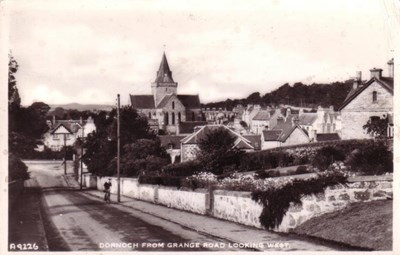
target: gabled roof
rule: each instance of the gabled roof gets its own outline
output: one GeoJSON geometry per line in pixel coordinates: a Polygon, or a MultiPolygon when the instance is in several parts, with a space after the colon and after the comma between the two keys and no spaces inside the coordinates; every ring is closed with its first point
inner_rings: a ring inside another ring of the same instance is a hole
{"type": "Polygon", "coordinates": [[[175,94],[168,94],[164,96],[158,105],[157,108],[164,108],[168,102],[174,95],[175,94]]]}
{"type": "Polygon", "coordinates": [[[264,141],[278,141],[280,136],[282,132],[282,130],[263,130],[263,133],[264,141]]]}
{"type": "Polygon", "coordinates": [[[154,103],[154,99],[153,95],[130,95],[131,103],[132,107],[136,109],[154,109],[155,107],[154,103]]]}
{"type": "Polygon", "coordinates": [[[72,131],[69,126],[64,123],[57,123],[50,131],[49,129],[49,133],[52,134],[56,133],[56,131],[63,127],[71,134],[75,133],[73,132],[72,131]]]}
{"type": "Polygon", "coordinates": [[[178,98],[181,102],[186,108],[201,108],[199,96],[197,95],[177,95],[178,98]]]}
{"type": "Polygon", "coordinates": [[[265,110],[262,110],[258,112],[253,118],[253,120],[266,121],[270,119],[271,117],[271,115],[269,111],[265,110]]]}
{"type": "Polygon", "coordinates": [[[249,143],[242,139],[238,138],[235,142],[234,147],[238,149],[242,149],[247,150],[245,149],[250,149],[254,150],[254,147],[249,143]]]}
{"type": "Polygon", "coordinates": [[[299,125],[307,125],[305,126],[312,125],[317,119],[317,113],[304,113],[300,115],[299,116],[299,125]]]}
{"type": "Polygon", "coordinates": [[[346,106],[355,98],[361,93],[370,85],[374,82],[376,82],[384,88],[390,93],[393,95],[394,85],[394,83],[393,78],[387,77],[382,77],[379,79],[373,77],[363,85],[351,90],[342,105],[338,110],[340,111],[341,110],[346,106]]]}
{"type": "Polygon", "coordinates": [[[157,72],[157,76],[155,80],[156,83],[174,83],[174,81],[172,77],[172,73],[169,67],[169,65],[164,51],[162,58],[159,69],[157,72]]]}
{"type": "Polygon", "coordinates": [[[241,135],[245,138],[250,141],[252,146],[257,150],[261,149],[261,135],[258,135],[250,134],[248,135],[241,135]]]}
{"type": "Polygon", "coordinates": [[[161,135],[159,136],[158,136],[160,140],[162,146],[166,148],[169,148],[169,145],[172,145],[174,149],[180,149],[181,147],[181,141],[184,137],[185,139],[185,135],[161,135]]]}
{"type": "Polygon", "coordinates": [[[341,140],[340,136],[336,133],[322,133],[320,134],[316,134],[316,141],[320,142],[323,141],[328,141],[341,140]]]}
{"type": "Polygon", "coordinates": [[[302,133],[303,131],[304,135],[308,137],[307,133],[298,125],[292,123],[292,118],[297,118],[297,116],[288,116],[286,120],[287,121],[282,121],[277,124],[272,130],[269,130],[263,131],[264,139],[264,141],[276,141],[285,142],[289,136],[293,133],[294,130],[299,129],[302,133]]]}
{"type": "Polygon", "coordinates": [[[186,137],[182,140],[182,144],[196,144],[200,143],[201,140],[205,138],[207,133],[211,131],[223,128],[227,130],[235,137],[236,137],[235,144],[240,144],[241,146],[244,145],[237,140],[242,140],[246,143],[252,146],[250,140],[247,139],[243,137],[243,136],[236,132],[223,125],[206,125],[201,128],[192,134],[186,137]]]}
{"type": "Polygon", "coordinates": [[[198,127],[203,126],[208,124],[207,121],[187,121],[183,122],[180,122],[179,125],[179,132],[182,134],[190,134],[194,132],[195,127],[198,127]]]}

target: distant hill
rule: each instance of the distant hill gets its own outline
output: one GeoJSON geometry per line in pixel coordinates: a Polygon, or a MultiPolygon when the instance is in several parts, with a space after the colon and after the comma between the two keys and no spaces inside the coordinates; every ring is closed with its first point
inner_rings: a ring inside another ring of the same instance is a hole
{"type": "Polygon", "coordinates": [[[60,107],[66,110],[73,110],[84,111],[99,110],[110,111],[116,106],[111,105],[95,104],[83,104],[75,103],[72,103],[68,104],[50,104],[49,106],[51,107],[50,111],[54,110],[58,107],[60,107]]]}

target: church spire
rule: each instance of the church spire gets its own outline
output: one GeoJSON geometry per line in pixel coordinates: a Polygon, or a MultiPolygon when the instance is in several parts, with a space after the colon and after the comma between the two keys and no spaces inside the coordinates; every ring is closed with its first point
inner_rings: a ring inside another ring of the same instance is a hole
{"type": "Polygon", "coordinates": [[[158,83],[174,83],[174,81],[172,77],[172,73],[169,67],[169,65],[164,51],[160,65],[159,69],[157,72],[157,76],[155,82],[158,83]]]}

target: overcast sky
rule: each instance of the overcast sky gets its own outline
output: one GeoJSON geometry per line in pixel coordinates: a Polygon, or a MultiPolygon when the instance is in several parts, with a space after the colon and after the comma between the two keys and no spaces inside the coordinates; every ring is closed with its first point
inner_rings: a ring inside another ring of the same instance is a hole
{"type": "Polygon", "coordinates": [[[29,105],[36,100],[50,104],[77,103],[97,103],[114,104],[117,92],[121,94],[122,104],[128,103],[128,94],[150,94],[150,82],[154,81],[164,48],[180,94],[199,94],[202,102],[246,97],[257,90],[263,94],[277,88],[286,82],[293,83],[299,81],[304,83],[342,81],[354,76],[356,71],[362,71],[364,79],[369,78],[369,68],[381,67],[387,75],[386,62],[393,57],[394,40],[393,19],[389,19],[391,12],[391,1],[363,0],[339,0],[325,1],[319,0],[271,1],[73,1],[9,1],[9,43],[13,55],[20,65],[17,80],[23,105],[29,105]]]}

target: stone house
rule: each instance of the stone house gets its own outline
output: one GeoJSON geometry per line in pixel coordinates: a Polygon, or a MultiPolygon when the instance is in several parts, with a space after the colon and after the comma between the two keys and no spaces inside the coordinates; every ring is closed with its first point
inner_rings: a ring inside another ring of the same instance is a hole
{"type": "Polygon", "coordinates": [[[342,123],[341,139],[367,139],[373,137],[369,134],[367,134],[363,127],[369,120],[373,121],[382,118],[388,118],[389,122],[387,133],[389,137],[393,137],[393,105],[394,79],[393,74],[394,72],[393,59],[388,62],[389,75],[386,77],[382,76],[382,69],[375,68],[370,70],[370,79],[363,83],[361,80],[361,73],[359,72],[357,77],[354,81],[353,89],[349,93],[341,107],[339,109],[341,113],[342,123]]]}
{"type": "Polygon", "coordinates": [[[280,147],[309,143],[311,141],[307,133],[298,123],[298,116],[294,115],[290,115],[285,118],[279,118],[276,126],[269,130],[264,130],[261,134],[261,149],[263,150],[280,147]]]}
{"type": "MultiPolygon", "coordinates": [[[[259,111],[258,112],[253,118],[251,121],[250,127],[250,131],[254,134],[261,134],[263,130],[268,129],[270,129],[277,125],[277,121],[279,117],[284,117],[281,112],[281,109],[277,108],[276,109],[272,109],[268,107],[267,109],[263,109],[259,111]]],[[[289,113],[290,115],[290,110],[289,113]]]]}
{"type": "Polygon", "coordinates": [[[199,121],[203,120],[199,97],[198,95],[179,95],[177,92],[178,83],[173,80],[172,74],[164,51],[155,81],[151,85],[152,91],[152,95],[130,95],[131,104],[138,112],[143,114],[150,120],[157,120],[152,122],[158,123],[160,129],[164,130],[168,133],[173,134],[177,133],[177,128],[179,123],[187,121],[199,121]]]}
{"type": "Polygon", "coordinates": [[[312,140],[315,140],[317,134],[323,134],[336,133],[340,134],[341,128],[341,117],[339,112],[334,111],[333,106],[331,106],[328,108],[323,108],[319,106],[316,112],[305,112],[302,110],[300,110],[299,115],[299,125],[305,130],[306,130],[312,140]]]}
{"type": "Polygon", "coordinates": [[[83,136],[85,138],[89,134],[96,131],[96,127],[92,118],[90,117],[86,120],[56,120],[53,117],[53,121],[49,121],[48,124],[50,128],[43,136],[43,144],[47,147],[54,151],[59,151],[63,148],[64,144],[64,138],[66,146],[71,146],[75,143],[78,138],[83,136]]]}
{"type": "Polygon", "coordinates": [[[201,140],[205,137],[206,133],[216,129],[223,128],[227,130],[235,137],[235,141],[234,148],[237,148],[247,152],[252,151],[259,149],[260,145],[260,137],[252,136],[246,137],[236,132],[224,125],[207,125],[200,127],[192,134],[187,136],[181,140],[181,161],[183,162],[192,160],[196,159],[199,148],[199,144],[201,140]]]}

